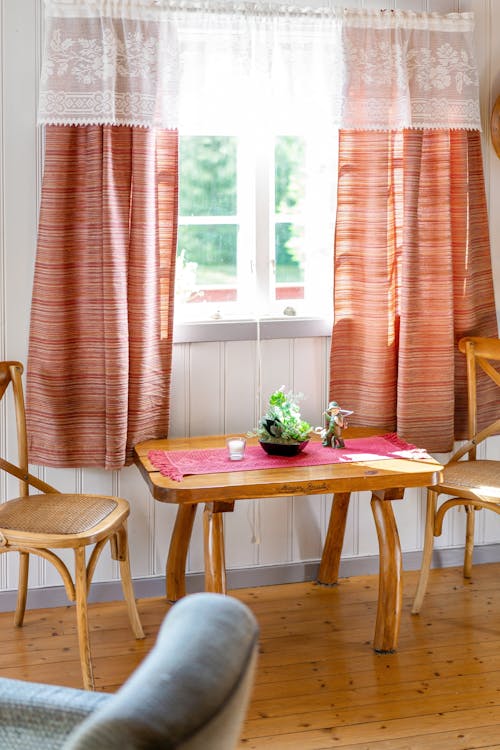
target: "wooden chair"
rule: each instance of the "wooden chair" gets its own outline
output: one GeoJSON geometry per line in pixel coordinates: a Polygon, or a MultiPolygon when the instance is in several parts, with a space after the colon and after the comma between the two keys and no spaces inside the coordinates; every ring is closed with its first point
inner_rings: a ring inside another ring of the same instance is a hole
{"type": "Polygon", "coordinates": [[[119,562],[122,586],[132,630],[136,638],[144,638],[135,600],[129,562],[126,522],[130,509],[127,501],[117,497],[82,494],[62,494],[48,484],[29,473],[25,410],[21,376],[23,371],[22,363],[12,361],[0,362],[0,401],[9,390],[14,397],[18,445],[18,461],[17,465],[0,457],[0,468],[19,479],[20,496],[0,505],[0,553],[15,551],[19,553],[19,580],[15,624],[22,626],[26,605],[30,553],[38,555],[54,564],[63,580],[68,598],[76,603],[77,629],[84,688],[94,689],[88,630],[87,595],[96,565],[103,547],[109,540],[113,559],[119,562]],[[65,563],[52,549],[74,549],[75,568],[74,581],[65,563]],[[94,544],[87,563],[86,548],[94,544]],[[30,487],[36,488],[41,494],[30,494],[30,487]]]}
{"type": "Polygon", "coordinates": [[[489,437],[500,433],[500,418],[493,422],[477,434],[477,367],[481,368],[497,386],[500,386],[500,373],[497,368],[500,361],[500,340],[495,338],[473,337],[464,337],[459,342],[459,350],[466,355],[468,400],[468,428],[469,440],[455,452],[445,467],[443,474],[443,480],[440,484],[428,489],[425,535],[421,570],[412,609],[413,614],[419,613],[426,591],[433,550],[434,538],[442,533],[443,518],[447,511],[456,506],[464,506],[466,513],[466,533],[464,563],[464,577],[469,578],[471,574],[474,540],[475,510],[485,508],[500,514],[500,460],[477,459],[477,447],[489,437]],[[440,495],[450,496],[438,508],[438,499],[440,495]]]}

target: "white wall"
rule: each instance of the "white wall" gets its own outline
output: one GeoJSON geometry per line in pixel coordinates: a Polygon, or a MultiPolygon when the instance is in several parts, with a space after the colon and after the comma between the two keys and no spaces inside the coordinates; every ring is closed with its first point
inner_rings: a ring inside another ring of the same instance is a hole
{"type": "MultiPolygon", "coordinates": [[[[41,134],[35,123],[42,19],[41,0],[0,0],[1,75],[0,79],[0,358],[26,360],[32,277],[34,260],[42,159],[41,134]]],[[[177,344],[174,349],[171,436],[245,431],[258,420],[256,353],[255,340],[177,344]]],[[[227,568],[258,573],[266,570],[269,581],[283,574],[284,567],[296,562],[296,570],[319,558],[331,500],[325,496],[240,503],[233,514],[226,516],[227,568]]],[[[133,577],[151,579],[162,576],[175,509],[153,501],[135,466],[119,472],[109,473],[97,470],[41,470],[41,475],[62,490],[103,492],[123,495],[131,501],[130,539],[133,577]]],[[[490,144],[487,128],[492,103],[500,92],[500,46],[494,44],[495,29],[500,29],[500,3],[483,0],[402,0],[386,3],[386,7],[441,12],[473,10],[476,15],[483,117],[485,166],[490,209],[495,289],[500,300],[500,214],[495,209],[500,197],[500,164],[490,144]]],[[[326,402],[329,341],[326,337],[303,338],[262,341],[262,393],[264,397],[281,384],[308,395],[302,410],[305,418],[317,425],[326,402]]],[[[356,571],[355,562],[367,559],[376,566],[377,543],[367,494],[353,497],[344,547],[344,571],[356,571]]],[[[424,492],[416,490],[408,492],[404,502],[395,504],[403,549],[409,561],[422,542],[424,492]]],[[[500,519],[481,513],[477,531],[477,543],[486,545],[500,541],[500,519]]],[[[8,593],[17,587],[17,561],[14,555],[0,555],[0,592],[8,593]]],[[[452,548],[463,544],[463,514],[450,517],[438,546],[452,548]]],[[[53,568],[38,560],[31,571],[31,585],[38,588],[60,585],[53,568]]],[[[203,562],[199,513],[189,554],[188,572],[202,571],[203,562]]],[[[13,451],[13,425],[4,412],[0,414],[0,453],[13,451]]],[[[103,556],[95,580],[114,581],[118,574],[110,558],[103,556]]],[[[2,500],[16,492],[15,486],[2,480],[0,494],[2,500]]],[[[359,0],[355,6],[380,8],[381,0],[359,0]]],[[[500,455],[500,443],[489,443],[489,455],[500,455]]]]}

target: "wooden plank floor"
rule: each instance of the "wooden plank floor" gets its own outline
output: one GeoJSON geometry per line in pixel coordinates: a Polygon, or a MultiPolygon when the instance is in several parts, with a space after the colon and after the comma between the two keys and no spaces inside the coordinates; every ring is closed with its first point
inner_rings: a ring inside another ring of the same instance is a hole
{"type": "MultiPolygon", "coordinates": [[[[261,625],[261,648],[256,682],[240,746],[241,750],[319,750],[330,748],[349,750],[447,750],[500,749],[500,564],[475,566],[472,580],[464,582],[459,569],[434,570],[421,616],[411,616],[410,609],[417,573],[404,574],[404,605],[398,654],[376,656],[371,648],[377,597],[377,576],[343,579],[338,587],[326,588],[307,583],[239,590],[232,593],[251,607],[261,625]]],[[[73,607],[28,611],[24,628],[13,628],[11,613],[0,614],[0,675],[79,687],[81,683],[73,607]]],[[[160,623],[169,606],[161,599],[139,600],[139,608],[147,639],[136,643],[129,630],[123,603],[94,604],[90,608],[91,637],[97,689],[113,692],[135,668],[152,645],[160,623]]]]}

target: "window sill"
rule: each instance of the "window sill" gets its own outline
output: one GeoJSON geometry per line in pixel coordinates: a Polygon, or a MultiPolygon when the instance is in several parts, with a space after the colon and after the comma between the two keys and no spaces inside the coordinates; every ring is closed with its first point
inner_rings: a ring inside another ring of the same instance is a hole
{"type": "Polygon", "coordinates": [[[286,318],[266,318],[259,321],[250,319],[240,320],[216,320],[180,323],[174,325],[174,344],[181,343],[214,342],[231,341],[262,340],[309,337],[323,337],[331,335],[332,323],[326,319],[314,318],[288,317],[286,318]]]}

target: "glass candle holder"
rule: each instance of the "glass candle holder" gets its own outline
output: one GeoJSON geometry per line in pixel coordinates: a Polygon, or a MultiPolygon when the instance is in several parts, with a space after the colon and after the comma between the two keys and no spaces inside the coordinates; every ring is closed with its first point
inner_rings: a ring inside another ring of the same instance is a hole
{"type": "Polygon", "coordinates": [[[235,461],[242,460],[244,457],[246,445],[246,439],[242,437],[231,437],[226,440],[227,448],[228,452],[228,456],[230,460],[235,461]]]}

